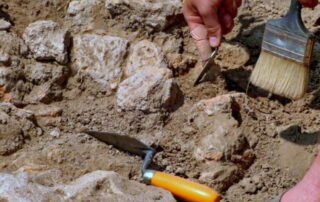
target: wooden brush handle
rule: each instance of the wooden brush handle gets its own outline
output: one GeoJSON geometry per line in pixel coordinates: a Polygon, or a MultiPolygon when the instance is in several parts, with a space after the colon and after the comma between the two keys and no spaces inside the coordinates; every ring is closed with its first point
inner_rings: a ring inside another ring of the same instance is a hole
{"type": "Polygon", "coordinates": [[[169,191],[174,195],[179,198],[185,201],[202,202],[216,202],[220,201],[220,195],[209,187],[184,179],[180,177],[175,176],[161,172],[153,171],[154,172],[152,177],[150,183],[155,186],[160,187],[169,191]]]}

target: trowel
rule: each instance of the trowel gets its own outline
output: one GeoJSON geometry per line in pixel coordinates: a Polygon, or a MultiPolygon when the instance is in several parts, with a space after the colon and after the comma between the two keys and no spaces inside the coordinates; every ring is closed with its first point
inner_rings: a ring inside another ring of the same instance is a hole
{"type": "Polygon", "coordinates": [[[193,202],[216,202],[220,201],[220,196],[217,192],[206,186],[175,176],[161,172],[147,169],[153,158],[155,151],[153,148],[130,136],[117,133],[109,132],[87,131],[82,131],[96,138],[101,141],[113,146],[118,149],[132,153],[140,156],[144,158],[144,160],[141,169],[143,177],[145,183],[153,185],[162,188],[171,192],[175,196],[180,199],[184,201],[193,202]]]}

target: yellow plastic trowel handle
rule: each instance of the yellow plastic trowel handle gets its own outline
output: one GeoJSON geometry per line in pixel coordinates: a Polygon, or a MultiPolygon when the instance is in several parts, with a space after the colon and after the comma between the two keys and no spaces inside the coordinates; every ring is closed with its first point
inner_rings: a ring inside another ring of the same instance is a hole
{"type": "Polygon", "coordinates": [[[208,187],[179,177],[164,173],[151,170],[147,170],[144,174],[144,179],[154,186],[160,187],[169,191],[174,195],[179,198],[185,201],[191,202],[219,202],[221,197],[220,198],[220,194],[208,187]]]}

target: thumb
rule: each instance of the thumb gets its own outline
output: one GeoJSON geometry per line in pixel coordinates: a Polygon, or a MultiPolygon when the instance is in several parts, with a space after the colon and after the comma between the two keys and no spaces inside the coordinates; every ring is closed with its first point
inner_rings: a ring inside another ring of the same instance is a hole
{"type": "Polygon", "coordinates": [[[209,41],[211,46],[214,47],[216,47],[220,45],[222,36],[222,30],[221,25],[219,21],[218,14],[218,10],[216,6],[212,7],[208,7],[201,10],[199,10],[200,14],[202,17],[205,27],[207,28],[209,41]]]}
{"type": "Polygon", "coordinates": [[[195,43],[196,45],[203,63],[207,60],[212,51],[208,40],[207,37],[207,30],[205,26],[201,24],[199,24],[191,31],[191,35],[195,41],[195,43]]]}

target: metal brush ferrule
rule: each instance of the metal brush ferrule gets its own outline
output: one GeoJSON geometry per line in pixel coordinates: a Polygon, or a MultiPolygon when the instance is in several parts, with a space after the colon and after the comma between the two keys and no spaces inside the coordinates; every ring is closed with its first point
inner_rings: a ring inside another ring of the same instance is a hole
{"type": "Polygon", "coordinates": [[[143,181],[147,184],[151,184],[151,181],[155,173],[155,171],[153,170],[146,170],[143,174],[143,181]]]}
{"type": "Polygon", "coordinates": [[[312,53],[314,45],[315,40],[312,35],[306,36],[297,35],[296,33],[292,33],[288,31],[278,27],[272,24],[272,22],[268,22],[266,25],[264,35],[262,46],[262,50],[269,52],[287,59],[292,60],[305,66],[309,66],[311,62],[312,53]]]}
{"type": "Polygon", "coordinates": [[[266,24],[262,46],[262,50],[272,53],[277,56],[299,63],[305,66],[310,66],[312,54],[315,41],[315,37],[308,31],[303,22],[301,16],[301,12],[302,6],[298,0],[291,0],[291,4],[288,12],[282,19],[269,20],[266,24]]]}

